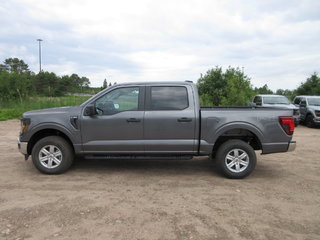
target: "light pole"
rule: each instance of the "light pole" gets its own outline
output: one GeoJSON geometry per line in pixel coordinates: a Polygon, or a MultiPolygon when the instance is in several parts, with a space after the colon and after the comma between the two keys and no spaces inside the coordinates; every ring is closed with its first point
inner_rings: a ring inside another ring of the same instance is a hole
{"type": "Polygon", "coordinates": [[[39,43],[39,64],[40,68],[39,72],[43,71],[41,69],[41,41],[44,41],[41,39],[37,39],[37,40],[39,43]]]}

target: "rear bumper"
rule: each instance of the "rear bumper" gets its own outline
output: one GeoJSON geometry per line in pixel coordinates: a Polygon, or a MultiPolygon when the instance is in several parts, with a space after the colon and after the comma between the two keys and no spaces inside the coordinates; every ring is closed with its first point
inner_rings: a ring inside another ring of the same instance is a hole
{"type": "Polygon", "coordinates": [[[296,141],[293,141],[289,142],[288,150],[286,151],[290,152],[295,150],[296,146],[296,141]]]}
{"type": "Polygon", "coordinates": [[[18,147],[19,152],[26,156],[27,154],[28,156],[27,148],[28,142],[21,142],[19,138],[17,141],[18,147]]]}
{"type": "Polygon", "coordinates": [[[296,141],[290,141],[289,143],[287,142],[270,143],[266,143],[262,144],[262,154],[278,153],[283,152],[287,152],[294,151],[296,147],[296,141]]]}

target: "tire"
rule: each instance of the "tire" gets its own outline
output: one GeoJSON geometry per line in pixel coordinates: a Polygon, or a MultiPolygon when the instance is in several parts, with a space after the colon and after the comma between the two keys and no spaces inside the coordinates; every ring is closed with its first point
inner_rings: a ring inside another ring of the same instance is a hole
{"type": "Polygon", "coordinates": [[[240,179],[246,177],[255,169],[256,163],[256,155],[254,149],[248,144],[241,140],[229,140],[220,146],[217,152],[216,158],[218,170],[225,176],[229,178],[236,179],[240,179]]]}
{"type": "Polygon", "coordinates": [[[309,114],[310,115],[307,115],[305,122],[306,122],[306,126],[310,128],[314,127],[314,125],[313,116],[309,114]]]}
{"type": "Polygon", "coordinates": [[[43,138],[38,141],[33,148],[32,153],[32,159],[33,163],[38,170],[43,173],[48,174],[60,174],[68,170],[72,164],[74,159],[74,153],[72,148],[66,140],[61,137],[57,136],[49,136],[44,138],[43,138]]]}

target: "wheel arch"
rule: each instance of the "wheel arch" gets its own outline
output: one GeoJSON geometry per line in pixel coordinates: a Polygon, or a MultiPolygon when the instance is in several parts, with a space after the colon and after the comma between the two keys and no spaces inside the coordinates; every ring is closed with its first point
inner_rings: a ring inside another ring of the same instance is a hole
{"type": "Polygon", "coordinates": [[[75,150],[72,142],[72,138],[70,138],[69,134],[62,130],[57,128],[52,127],[50,128],[46,128],[38,129],[32,136],[28,142],[27,151],[27,152],[30,156],[32,154],[32,150],[35,144],[41,139],[45,137],[52,136],[59,136],[66,140],[70,145],[74,152],[74,150],[75,150]]]}
{"type": "Polygon", "coordinates": [[[213,138],[214,144],[212,150],[213,155],[216,152],[222,144],[229,140],[236,139],[242,140],[243,141],[247,143],[255,150],[262,150],[263,135],[260,130],[253,126],[245,124],[231,124],[219,129],[216,134],[214,140],[213,138]]]}

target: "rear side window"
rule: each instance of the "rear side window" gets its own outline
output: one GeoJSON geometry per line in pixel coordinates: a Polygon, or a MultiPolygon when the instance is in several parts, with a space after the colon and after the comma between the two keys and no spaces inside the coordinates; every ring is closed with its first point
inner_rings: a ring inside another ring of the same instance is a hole
{"type": "Polygon", "coordinates": [[[188,96],[187,89],[184,87],[179,87],[175,86],[173,87],[167,86],[169,87],[151,87],[151,109],[154,110],[181,110],[185,109],[189,106],[188,101],[188,96]]]}

